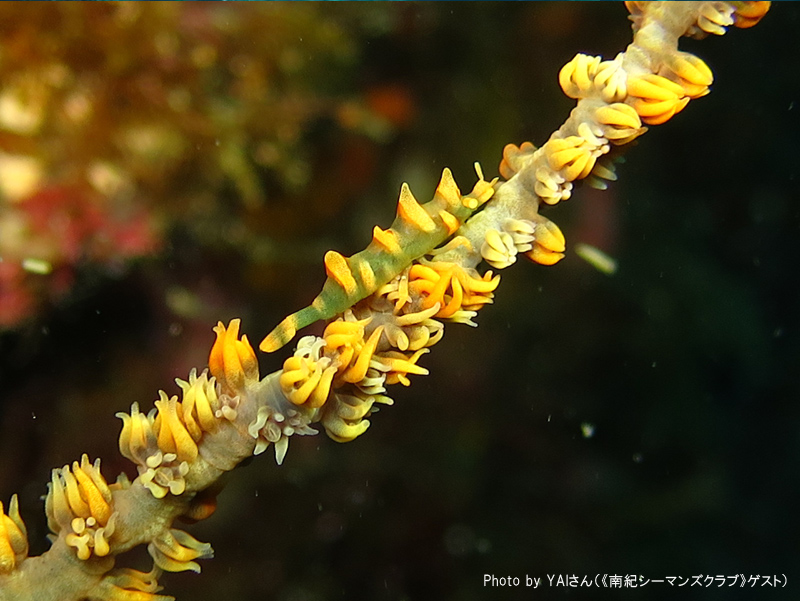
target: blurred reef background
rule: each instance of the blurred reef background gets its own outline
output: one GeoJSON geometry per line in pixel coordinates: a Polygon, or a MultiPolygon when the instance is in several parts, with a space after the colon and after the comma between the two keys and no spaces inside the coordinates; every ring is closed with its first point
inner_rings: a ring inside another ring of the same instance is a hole
{"type": "MultiPolygon", "coordinates": [[[[263,456],[232,474],[216,514],[191,530],[217,551],[200,574],[166,575],[165,592],[183,600],[272,598],[281,601],[530,599],[530,589],[484,589],[483,576],[641,574],[647,577],[786,573],[790,588],[800,586],[797,507],[800,502],[800,193],[800,85],[796,76],[800,9],[795,3],[776,3],[755,29],[682,44],[715,71],[713,90],[664,126],[655,127],[628,151],[618,182],[604,192],[585,188],[547,214],[567,235],[568,257],[552,269],[522,262],[505,271],[494,305],[481,312],[478,329],[448,325],[446,339],[421,361],[432,373],[393,393],[397,403],[375,415],[367,435],[343,446],[320,437],[294,439],[283,467],[263,456]],[[568,250],[580,242],[596,245],[619,261],[616,275],[604,276],[568,250]]],[[[309,303],[324,279],[323,254],[329,247],[348,255],[368,244],[373,224],[389,225],[402,181],[427,200],[446,165],[463,189],[474,183],[474,160],[493,178],[505,143],[543,143],[573,107],[557,85],[558,70],[579,51],[611,58],[631,41],[623,3],[103,3],[5,2],[0,14],[0,500],[18,491],[34,554],[47,549],[42,501],[51,469],[88,454],[102,459],[107,479],[133,468],[117,451],[118,412],[137,401],[146,407],[193,367],[205,367],[216,321],[240,316],[249,339],[257,341],[287,314],[309,303]]],[[[683,599],[751,599],[753,592],[694,588],[683,599]]],[[[667,584],[626,593],[636,599],[675,599],[667,584]]],[[[538,598],[593,598],[599,592],[544,589],[538,598]]],[[[262,374],[278,369],[287,353],[261,357],[262,374]]],[[[129,564],[147,570],[145,555],[133,553],[129,564]]]]}

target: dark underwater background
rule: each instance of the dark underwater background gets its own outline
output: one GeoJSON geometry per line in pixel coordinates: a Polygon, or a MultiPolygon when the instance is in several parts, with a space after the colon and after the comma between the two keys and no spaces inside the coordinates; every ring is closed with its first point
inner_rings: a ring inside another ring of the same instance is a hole
{"type": "MultiPolygon", "coordinates": [[[[800,8],[779,1],[757,27],[680,45],[704,59],[716,75],[711,93],[638,140],[607,192],[581,187],[572,199],[544,212],[567,235],[568,257],[552,268],[521,261],[504,272],[494,303],[480,312],[477,329],[448,324],[445,337],[421,362],[432,374],[389,390],[396,403],[374,415],[368,433],[343,446],[321,436],[294,439],[282,468],[267,453],[231,474],[215,516],[188,529],[216,550],[200,574],[166,574],[160,581],[178,599],[372,600],[593,599],[785,599],[800,595],[797,509],[800,501],[800,88],[798,78],[800,8]],[[546,581],[548,575],[635,575],[639,588],[623,591],[523,586],[526,575],[546,581]],[[785,591],[762,587],[690,586],[694,576],[785,576],[785,591]],[[579,241],[601,248],[619,263],[613,277],[600,272],[570,251],[579,241]],[[484,575],[519,577],[520,587],[484,587],[484,575]]],[[[135,401],[150,408],[160,388],[176,394],[174,379],[206,364],[216,321],[240,317],[247,337],[256,342],[285,316],[310,302],[325,279],[321,258],[329,247],[348,255],[367,246],[373,225],[389,226],[404,180],[420,200],[428,200],[445,165],[464,190],[474,183],[474,160],[493,178],[505,143],[543,143],[574,105],[558,88],[557,71],[579,51],[611,59],[631,41],[623,3],[127,3],[9,3],[0,6],[0,100],[9,88],[37,109],[39,122],[0,131],[0,154],[35,157],[28,197],[0,200],[0,248],[6,254],[0,287],[0,500],[18,493],[34,554],[47,549],[42,497],[52,469],[90,454],[109,480],[133,467],[117,452],[118,418],[135,401]],[[47,255],[50,273],[11,270],[9,257],[47,255]]],[[[289,350],[260,358],[262,375],[279,368],[289,350]]],[[[148,570],[149,560],[141,549],[118,563],[148,570]]]]}

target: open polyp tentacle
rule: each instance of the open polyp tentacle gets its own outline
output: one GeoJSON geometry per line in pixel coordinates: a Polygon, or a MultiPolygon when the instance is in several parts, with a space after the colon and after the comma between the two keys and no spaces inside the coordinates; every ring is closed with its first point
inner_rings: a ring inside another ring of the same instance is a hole
{"type": "Polygon", "coordinates": [[[0,504],[0,574],[7,574],[16,568],[28,555],[28,547],[27,530],[19,514],[18,501],[17,495],[12,495],[8,508],[8,513],[4,513],[2,501],[0,504]]]}

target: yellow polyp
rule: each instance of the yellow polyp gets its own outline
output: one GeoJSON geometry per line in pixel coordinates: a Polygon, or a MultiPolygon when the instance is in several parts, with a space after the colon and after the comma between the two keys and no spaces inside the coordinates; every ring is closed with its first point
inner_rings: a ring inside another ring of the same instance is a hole
{"type": "Polygon", "coordinates": [[[27,556],[28,548],[27,535],[24,524],[19,517],[17,498],[15,494],[11,499],[8,515],[4,514],[2,501],[0,504],[0,574],[9,573],[27,556]]]}
{"type": "Polygon", "coordinates": [[[251,381],[259,381],[259,372],[257,359],[254,351],[248,340],[246,335],[243,335],[241,340],[234,340],[234,344],[244,373],[245,379],[251,381]]]}
{"type": "Polygon", "coordinates": [[[174,560],[164,554],[151,543],[148,547],[148,551],[153,559],[156,566],[165,571],[171,572],[192,571],[199,574],[201,571],[200,565],[193,561],[182,562],[174,560]]]}
{"type": "Polygon", "coordinates": [[[755,26],[768,11],[772,2],[764,1],[751,1],[749,2],[738,2],[734,3],[735,10],[734,19],[735,26],[739,28],[749,28],[755,26]]]}
{"type": "Polygon", "coordinates": [[[631,142],[648,131],[647,127],[644,126],[637,130],[631,130],[627,129],[621,130],[608,130],[604,132],[606,137],[616,145],[624,145],[631,142]]]}
{"type": "Polygon", "coordinates": [[[597,69],[601,61],[601,57],[579,54],[573,79],[581,91],[590,91],[593,86],[593,79],[597,69]]]}
{"type": "Polygon", "coordinates": [[[172,433],[164,416],[167,411],[168,399],[163,391],[159,391],[161,398],[155,401],[155,407],[159,411],[154,424],[157,434],[157,447],[164,453],[176,453],[177,448],[172,433]]]}
{"type": "Polygon", "coordinates": [[[449,286],[452,275],[452,273],[449,269],[446,273],[441,273],[439,278],[435,282],[427,297],[425,297],[421,304],[422,308],[428,308],[437,303],[444,305],[444,294],[449,286]]]}
{"type": "Polygon", "coordinates": [[[84,472],[89,476],[104,500],[110,504],[112,500],[111,490],[108,485],[100,470],[100,460],[98,457],[93,464],[89,463],[88,455],[84,454],[81,459],[81,466],[84,472]]]}
{"type": "Polygon", "coordinates": [[[488,201],[494,194],[494,185],[498,180],[496,178],[490,182],[484,181],[482,180],[477,182],[469,195],[462,197],[462,204],[469,209],[473,210],[488,201]]]}
{"type": "Polygon", "coordinates": [[[123,412],[119,412],[114,415],[123,420],[123,424],[118,443],[120,452],[123,456],[131,460],[133,456],[131,452],[131,443],[132,421],[131,416],[123,412]]]}
{"type": "Polygon", "coordinates": [[[196,442],[200,441],[203,435],[203,431],[197,422],[194,417],[195,410],[196,394],[194,387],[184,391],[181,403],[182,411],[181,420],[192,438],[196,442]]]}
{"type": "Polygon", "coordinates": [[[700,98],[710,93],[710,89],[706,86],[699,86],[691,84],[684,82],[683,86],[685,94],[692,99],[700,98]]]}
{"type": "MultiPolygon", "coordinates": [[[[183,424],[178,416],[178,410],[179,404],[176,396],[167,399],[166,394],[160,391],[162,404],[159,408],[159,413],[163,412],[161,430],[167,429],[169,432],[174,443],[174,451],[178,456],[179,461],[194,461],[198,455],[198,447],[183,424]]],[[[167,452],[167,449],[160,447],[163,451],[167,452]]]]}
{"type": "Polygon", "coordinates": [[[332,383],[333,379],[337,372],[336,367],[330,366],[323,371],[322,376],[318,384],[314,389],[308,399],[307,404],[310,408],[318,408],[324,405],[330,393],[332,383]]]}
{"type": "MultiPolygon", "coordinates": [[[[156,411],[155,415],[153,417],[152,428],[155,433],[161,432],[161,425],[163,420],[160,412],[156,411]]],[[[157,441],[157,434],[156,436],[156,443],[157,441]]],[[[148,458],[149,461],[149,455],[148,458]]]]}
{"type": "Polygon", "coordinates": [[[372,333],[362,349],[360,350],[355,364],[350,367],[343,373],[342,378],[345,382],[356,383],[360,381],[365,377],[369,367],[371,358],[374,354],[384,328],[383,326],[378,326],[372,333]]]}
{"type": "Polygon", "coordinates": [[[520,148],[513,144],[507,144],[503,150],[501,162],[498,169],[502,177],[507,180],[512,178],[517,173],[518,169],[516,169],[514,164],[520,153],[520,148]]]}
{"type": "Polygon", "coordinates": [[[131,460],[136,461],[138,457],[150,450],[151,442],[155,444],[155,438],[149,418],[139,411],[138,403],[133,402],[131,409],[131,429],[129,457],[131,460]]]}
{"type": "Polygon", "coordinates": [[[179,496],[185,492],[186,486],[185,480],[181,479],[182,480],[173,480],[168,482],[167,486],[170,493],[174,496],[179,496]]]}
{"type": "Polygon", "coordinates": [[[624,99],[627,95],[627,87],[626,85],[627,75],[622,65],[622,57],[618,56],[616,59],[602,62],[598,65],[597,72],[594,78],[593,82],[595,89],[599,91],[603,100],[608,103],[617,102],[624,99]]]}
{"type": "Polygon", "coordinates": [[[395,347],[403,351],[408,350],[410,342],[407,334],[398,326],[387,329],[387,339],[390,345],[395,347]]]}
{"type": "Polygon", "coordinates": [[[706,63],[701,59],[694,55],[686,53],[682,53],[665,59],[669,66],[675,74],[689,83],[695,85],[709,87],[713,82],[713,73],[706,63]]]}
{"type": "Polygon", "coordinates": [[[571,149],[579,146],[584,143],[584,139],[579,136],[569,136],[565,138],[551,138],[545,145],[545,149],[548,155],[567,149],[571,149]]]}
{"type": "Polygon", "coordinates": [[[361,331],[361,335],[357,336],[348,333],[334,334],[328,334],[327,328],[324,337],[326,342],[326,346],[330,349],[336,349],[350,343],[359,338],[363,335],[363,328],[361,331]]]}
{"type": "Polygon", "coordinates": [[[289,390],[288,398],[294,405],[301,405],[305,403],[319,382],[322,374],[320,370],[315,370],[310,376],[299,388],[289,390]]]}
{"type": "Polygon", "coordinates": [[[438,281],[440,277],[439,272],[428,266],[416,263],[412,265],[409,271],[409,280],[411,281],[421,279],[425,279],[434,282],[438,281]]]}
{"type": "Polygon", "coordinates": [[[324,337],[331,335],[344,334],[355,337],[354,339],[360,338],[363,334],[363,328],[371,322],[371,318],[367,318],[361,320],[351,321],[347,321],[343,319],[339,319],[328,324],[325,329],[324,337]]]}
{"type": "Polygon", "coordinates": [[[224,345],[225,326],[220,320],[213,329],[216,335],[216,339],[211,349],[208,362],[209,370],[211,373],[219,379],[224,374],[223,361],[223,354],[222,350],[224,345]]]}
{"type": "Polygon", "coordinates": [[[493,296],[490,292],[488,295],[480,294],[465,293],[462,303],[462,308],[469,309],[477,309],[486,304],[493,304],[493,296]]]}
{"type": "Polygon", "coordinates": [[[563,252],[566,248],[566,243],[564,235],[555,223],[545,218],[541,217],[539,222],[536,224],[534,233],[536,244],[548,251],[559,253],[563,252]]]}
{"type": "Polygon", "coordinates": [[[548,154],[548,162],[553,170],[558,171],[587,152],[582,148],[578,148],[572,147],[557,151],[548,154]]]}
{"type": "Polygon", "coordinates": [[[445,318],[452,316],[461,306],[463,298],[463,290],[458,278],[451,278],[451,285],[453,293],[451,300],[447,305],[435,314],[436,317],[445,318]]]}
{"type": "Polygon", "coordinates": [[[70,508],[63,486],[60,475],[60,470],[54,468],[51,473],[51,481],[48,493],[45,501],[46,511],[48,518],[48,525],[52,531],[57,533],[63,528],[68,526],[74,516],[70,508]]]}
{"type": "Polygon", "coordinates": [[[535,193],[546,203],[552,205],[557,204],[561,199],[561,192],[558,185],[552,177],[551,170],[539,167],[536,172],[536,176],[537,180],[534,184],[535,193]]]}
{"type": "MultiPolygon", "coordinates": [[[[89,477],[78,463],[74,462],[72,468],[74,475],[78,482],[82,495],[86,500],[91,514],[101,525],[105,525],[110,517],[112,510],[108,502],[98,489],[93,480],[89,477]]],[[[87,455],[83,455],[82,462],[86,463],[85,467],[92,468],[88,463],[87,455]]]]}
{"type": "Polygon", "coordinates": [[[501,237],[501,233],[497,229],[491,228],[486,232],[485,239],[485,243],[489,245],[492,249],[504,251],[505,249],[505,245],[501,237]]]}
{"type": "MultiPolygon", "coordinates": [[[[408,287],[408,271],[406,270],[398,276],[396,288],[387,289],[386,295],[388,299],[394,302],[393,314],[398,314],[405,305],[410,301],[410,297],[408,287]]],[[[375,293],[379,296],[383,294],[379,291],[375,293]]],[[[388,286],[392,287],[391,282],[388,286]]]]}
{"type": "Polygon", "coordinates": [[[552,252],[538,245],[535,245],[532,250],[527,252],[526,255],[532,260],[540,264],[548,266],[553,265],[564,258],[564,253],[552,252]]]}
{"type": "Polygon", "coordinates": [[[110,552],[110,547],[105,537],[105,532],[103,528],[99,528],[95,533],[94,538],[94,554],[99,557],[107,556],[110,552]]]}
{"type": "Polygon", "coordinates": [[[532,143],[527,141],[522,143],[519,147],[514,144],[507,144],[503,150],[501,162],[499,166],[499,171],[502,177],[506,179],[511,179],[519,170],[525,158],[530,157],[537,148],[532,143]]]}
{"type": "Polygon", "coordinates": [[[572,81],[572,77],[574,70],[574,64],[577,58],[577,56],[567,63],[560,69],[558,77],[560,86],[565,95],[572,98],[575,98],[574,93],[574,86],[572,81]]]}
{"type": "Polygon", "coordinates": [[[211,402],[202,386],[196,391],[195,402],[195,406],[197,413],[198,420],[202,429],[207,432],[212,432],[216,430],[217,424],[211,402]]]}
{"type": "Polygon", "coordinates": [[[420,323],[436,315],[441,307],[441,303],[435,303],[434,305],[422,311],[412,313],[408,313],[402,316],[398,316],[395,320],[396,325],[401,327],[420,323]]]}
{"type": "Polygon", "coordinates": [[[350,424],[343,420],[335,417],[322,422],[329,437],[336,442],[342,443],[351,441],[364,433],[370,425],[369,420],[361,420],[354,424],[350,424]]]}
{"type": "MultiPolygon", "coordinates": [[[[258,381],[258,366],[255,354],[245,335],[239,340],[240,319],[232,319],[227,328],[220,321],[214,328],[217,337],[209,355],[209,370],[219,383],[224,391],[233,396],[240,392],[247,381],[258,381]]],[[[272,334],[281,329],[278,327],[272,334]]],[[[262,346],[268,341],[264,340],[262,346]]]]}
{"type": "Polygon", "coordinates": [[[161,588],[156,580],[160,572],[156,566],[148,573],[128,568],[116,568],[105,574],[99,585],[92,591],[94,599],[105,601],[174,601],[173,597],[154,594],[161,588]]]}
{"type": "MultiPolygon", "coordinates": [[[[12,547],[18,554],[26,555],[28,551],[27,530],[19,512],[19,507],[18,498],[15,493],[11,498],[6,519],[10,519],[10,525],[7,521],[7,530],[12,547]],[[12,527],[12,525],[16,527],[16,532],[12,527]]],[[[3,512],[1,502],[0,504],[0,516],[3,512]]]]}
{"type": "Polygon", "coordinates": [[[201,542],[186,532],[178,529],[170,529],[170,532],[181,546],[189,549],[194,553],[196,553],[195,557],[203,559],[209,558],[213,558],[214,552],[211,544],[201,542]]]}
{"type": "Polygon", "coordinates": [[[224,333],[224,341],[222,347],[223,371],[224,376],[222,380],[228,387],[234,391],[238,391],[242,388],[244,381],[244,370],[235,344],[238,339],[240,319],[232,319],[224,333]]]}
{"type": "Polygon", "coordinates": [[[386,383],[390,385],[399,383],[406,387],[410,386],[411,382],[407,375],[402,373],[392,373],[387,376],[386,383]]]}
{"type": "Polygon", "coordinates": [[[354,401],[355,403],[343,401],[341,396],[337,398],[336,412],[338,417],[349,422],[354,422],[362,419],[369,414],[373,401],[369,397],[365,400],[353,396],[351,397],[344,397],[348,400],[354,401]]]}
{"type": "Polygon", "coordinates": [[[538,181],[534,184],[535,192],[545,204],[552,206],[558,204],[564,197],[561,191],[555,191],[549,190],[542,182],[538,181]]]}
{"type": "Polygon", "coordinates": [[[649,122],[646,118],[654,118],[666,114],[673,115],[675,111],[675,108],[679,101],[678,97],[672,99],[654,102],[643,100],[637,100],[634,105],[634,108],[641,117],[645,118],[645,122],[649,122]]]}
{"type": "Polygon", "coordinates": [[[593,80],[601,60],[601,57],[595,57],[583,54],[578,54],[559,71],[559,82],[560,86],[566,95],[572,98],[580,98],[586,96],[593,88],[593,80]]]}
{"type": "Polygon", "coordinates": [[[409,224],[426,233],[430,233],[436,230],[436,224],[422,205],[420,205],[411,192],[407,184],[403,183],[398,201],[397,214],[402,220],[409,224]]]}
{"type": "Polygon", "coordinates": [[[683,88],[678,84],[662,76],[654,74],[646,74],[641,76],[628,79],[627,86],[629,95],[645,99],[660,101],[669,100],[673,100],[683,95],[683,88]]]}
{"type": "Polygon", "coordinates": [[[470,277],[464,281],[463,281],[465,289],[475,293],[486,293],[493,292],[499,284],[500,280],[500,275],[492,276],[492,271],[487,271],[482,278],[480,277],[470,277]]]}
{"type": "Polygon", "coordinates": [[[202,555],[202,551],[197,548],[190,548],[182,545],[176,538],[174,532],[181,532],[177,530],[164,530],[151,541],[164,555],[179,562],[187,562],[196,559],[202,555]]]}
{"type": "Polygon", "coordinates": [[[500,233],[493,229],[488,232],[485,240],[480,249],[481,254],[484,260],[494,267],[500,269],[510,266],[516,259],[517,250],[512,237],[505,232],[500,239],[500,233]],[[499,239],[496,244],[491,238],[490,233],[494,233],[499,239]]]}
{"type": "MultiPolygon", "coordinates": [[[[436,283],[429,280],[421,279],[416,280],[409,281],[409,288],[412,294],[415,294],[419,296],[426,295],[430,295],[432,291],[436,285],[436,283]]],[[[423,301],[424,304],[424,298],[423,301]]]]}
{"type": "Polygon", "coordinates": [[[7,533],[6,533],[1,520],[0,521],[0,573],[5,574],[10,573],[15,568],[17,563],[16,556],[11,546],[7,533]]]}
{"type": "Polygon", "coordinates": [[[152,540],[147,548],[156,565],[163,570],[174,572],[190,570],[200,573],[200,566],[191,560],[199,558],[208,558],[213,557],[213,550],[210,544],[199,542],[187,533],[176,529],[172,529],[163,531],[152,540]]]}
{"type": "Polygon", "coordinates": [[[282,372],[279,378],[279,382],[283,390],[291,390],[296,383],[304,379],[308,376],[308,368],[306,360],[302,357],[296,356],[291,356],[285,360],[282,372]]]}
{"type": "Polygon", "coordinates": [[[399,243],[396,233],[392,229],[384,230],[377,226],[375,226],[373,230],[373,241],[382,247],[388,252],[393,255],[397,255],[402,252],[402,248],[399,243]]]}
{"type": "Polygon", "coordinates": [[[593,154],[592,154],[587,157],[586,163],[581,171],[575,179],[583,179],[589,176],[598,158],[593,154]]]}
{"type": "Polygon", "coordinates": [[[642,100],[638,100],[634,103],[634,107],[642,118],[643,122],[649,125],[659,125],[664,123],[684,108],[689,100],[688,96],[683,98],[671,101],[655,102],[649,102],[642,100]]]}
{"type": "Polygon", "coordinates": [[[409,329],[410,331],[408,336],[407,334],[401,330],[403,344],[392,344],[402,351],[414,351],[420,348],[427,346],[431,338],[430,331],[425,327],[414,327],[409,329]]]}
{"type": "Polygon", "coordinates": [[[214,390],[213,380],[209,381],[205,371],[198,378],[194,369],[190,372],[188,382],[180,379],[175,380],[181,389],[183,395],[181,404],[182,410],[181,420],[196,443],[200,441],[204,432],[211,432],[216,430],[216,421],[212,404],[216,402],[216,394],[214,390]]]}
{"type": "Polygon", "coordinates": [[[461,205],[461,192],[456,183],[449,168],[444,168],[442,175],[435,191],[434,198],[439,197],[443,199],[449,210],[454,210],[461,205]]]}
{"type": "Polygon", "coordinates": [[[716,3],[703,3],[700,8],[700,12],[701,16],[698,20],[702,23],[703,17],[715,26],[720,26],[721,31],[711,28],[707,31],[721,35],[725,33],[724,27],[733,24],[733,20],[732,15],[734,10],[733,6],[725,4],[721,5],[716,3]]]}
{"type": "MultiPolygon", "coordinates": [[[[388,351],[374,357],[384,368],[388,372],[393,372],[405,374],[428,375],[429,371],[425,368],[416,364],[416,362],[422,354],[429,352],[429,348],[423,348],[415,352],[410,358],[401,353],[396,351],[388,351]]],[[[387,375],[387,383],[389,377],[387,375]]]]}
{"type": "Polygon", "coordinates": [[[338,359],[336,362],[339,368],[347,367],[351,362],[356,353],[356,347],[361,345],[364,334],[363,329],[359,336],[346,343],[335,348],[331,347],[331,349],[338,353],[338,359]]]}
{"type": "Polygon", "coordinates": [[[560,86],[565,95],[571,98],[578,98],[580,94],[580,87],[572,80],[576,69],[576,63],[580,55],[576,55],[571,61],[567,63],[560,69],[558,77],[560,86]]]}
{"type": "Polygon", "coordinates": [[[568,165],[564,169],[563,173],[566,181],[573,181],[577,179],[581,179],[589,173],[595,162],[595,158],[588,150],[584,150],[584,152],[568,165]]]}
{"type": "Polygon", "coordinates": [[[88,504],[84,500],[81,495],[78,483],[75,477],[71,472],[69,466],[65,465],[60,471],[65,483],[65,491],[71,512],[79,517],[85,518],[89,518],[91,514],[88,504]]]}
{"type": "Polygon", "coordinates": [[[624,128],[633,129],[637,129],[641,127],[641,121],[635,109],[629,105],[622,103],[613,103],[615,104],[601,106],[595,112],[595,116],[599,123],[624,128]]]}
{"type": "Polygon", "coordinates": [[[439,211],[438,215],[447,229],[448,235],[451,235],[457,231],[460,226],[460,222],[457,217],[456,217],[444,209],[439,211]]]}

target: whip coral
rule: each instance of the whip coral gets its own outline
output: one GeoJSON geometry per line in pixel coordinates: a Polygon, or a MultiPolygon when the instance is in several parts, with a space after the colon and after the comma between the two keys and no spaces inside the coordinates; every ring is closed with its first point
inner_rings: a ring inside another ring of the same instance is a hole
{"type": "MultiPolygon", "coordinates": [[[[88,456],[52,471],[44,507],[53,545],[40,556],[29,556],[27,530],[20,516],[17,497],[12,497],[6,514],[0,504],[0,601],[38,600],[165,601],[172,598],[159,594],[161,572],[201,571],[199,560],[214,557],[212,546],[175,527],[175,520],[196,521],[212,515],[224,475],[272,445],[277,464],[285,462],[292,437],[317,434],[316,423],[336,442],[350,442],[366,432],[377,409],[394,403],[387,390],[392,384],[410,385],[416,377],[429,374],[425,356],[442,340],[447,322],[476,326],[477,313],[493,303],[501,276],[484,268],[484,261],[495,270],[507,269],[521,253],[540,265],[554,265],[564,257],[568,245],[561,229],[539,211],[570,199],[581,180],[601,189],[617,178],[611,160],[653,126],[665,123],[710,89],[711,71],[701,59],[677,50],[678,37],[725,33],[726,26],[752,27],[767,11],[770,3],[628,3],[634,26],[634,43],[610,61],[580,53],[563,68],[558,79],[564,93],[577,101],[566,122],[539,147],[527,142],[504,148],[497,178],[487,179],[476,162],[476,183],[463,195],[449,169],[444,169],[430,201],[420,204],[405,183],[401,187],[394,221],[385,229],[376,226],[368,248],[347,257],[332,249],[324,256],[325,284],[311,304],[281,321],[259,344],[262,351],[275,352],[293,340],[299,329],[326,319],[320,335],[301,336],[279,370],[262,376],[256,354],[237,319],[217,324],[206,371],[190,370],[186,380],[177,379],[175,394],[162,390],[146,414],[135,401],[128,412],[120,412],[119,450],[137,469],[133,481],[123,474],[110,484],[88,456]],[[140,544],[146,547],[153,567],[147,572],[117,565],[118,557],[140,544]]],[[[498,399],[491,409],[507,422],[505,399],[498,399]]],[[[446,537],[453,549],[464,538],[457,529],[446,537]]],[[[279,521],[280,507],[264,519],[279,521]]],[[[588,423],[582,430],[590,437],[595,429],[588,423]]],[[[436,432],[443,426],[426,421],[436,432]]]]}

